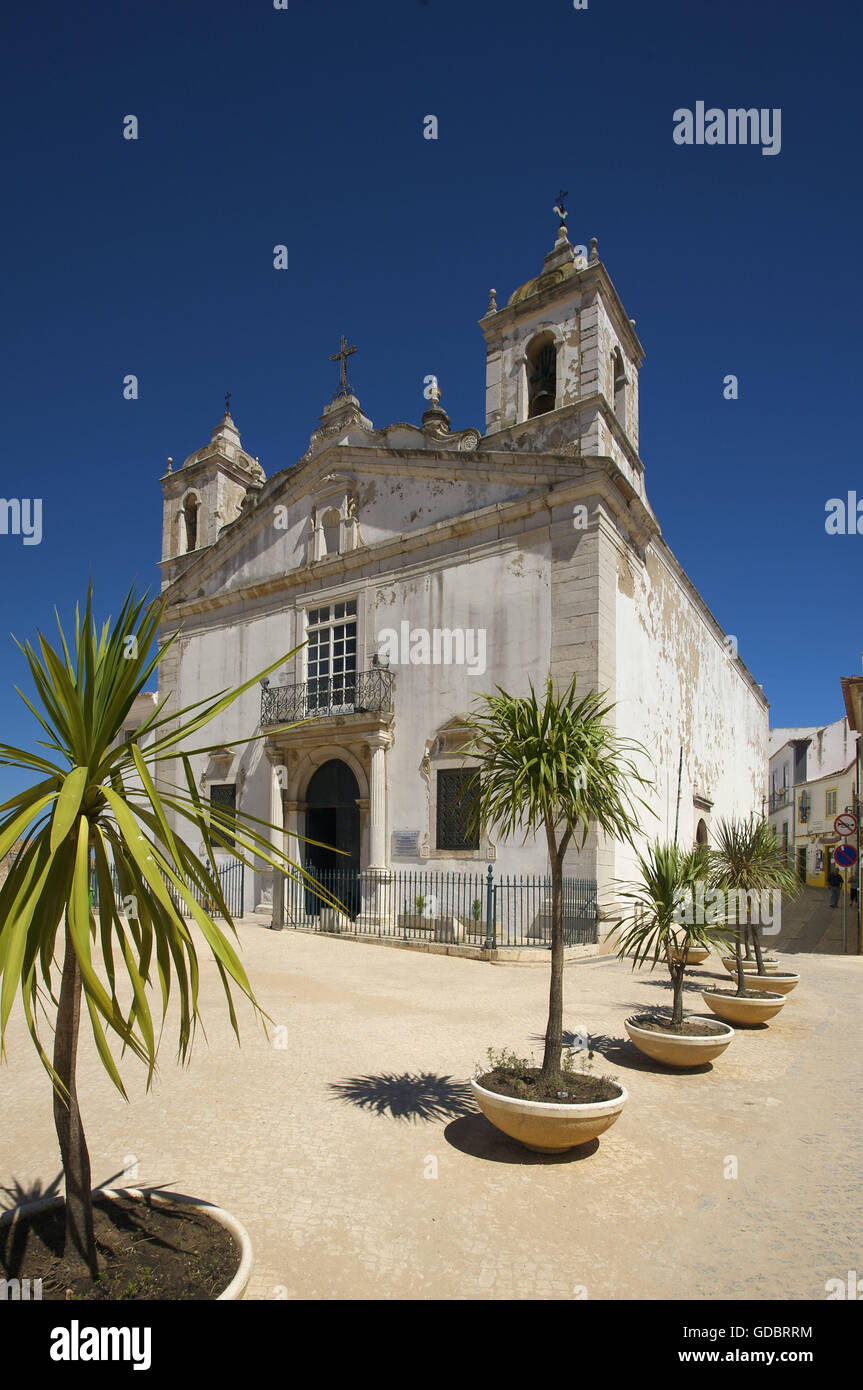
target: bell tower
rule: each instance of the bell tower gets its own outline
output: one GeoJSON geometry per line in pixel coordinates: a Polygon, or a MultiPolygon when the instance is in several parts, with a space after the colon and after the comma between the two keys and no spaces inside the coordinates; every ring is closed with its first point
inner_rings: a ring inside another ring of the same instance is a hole
{"type": "Polygon", "coordinates": [[[493,289],[488,310],[480,322],[486,343],[486,436],[502,436],[490,441],[491,446],[553,452],[562,446],[570,453],[627,457],[630,464],[638,460],[638,374],[644,355],[634,327],[599,257],[596,238],[591,239],[590,252],[569,243],[562,193],[555,208],[560,223],[553,250],[545,256],[541,273],[515,290],[504,307],[498,308],[493,289]]]}
{"type": "Polygon", "coordinates": [[[239,433],[230,413],[228,392],[225,399],[225,413],[219,425],[212,431],[210,443],[189,456],[178,471],[173,471],[172,460],[168,460],[168,470],[161,480],[163,492],[162,569],[162,588],[167,587],[191,562],[192,558],[215,543],[221,528],[237,519],[249,490],[258,490],[266,479],[259,462],[243,450],[239,433]]]}

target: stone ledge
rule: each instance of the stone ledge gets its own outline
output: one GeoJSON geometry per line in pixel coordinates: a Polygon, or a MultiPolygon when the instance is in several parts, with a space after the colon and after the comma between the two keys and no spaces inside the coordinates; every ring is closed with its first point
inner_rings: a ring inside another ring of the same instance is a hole
{"type": "MultiPolygon", "coordinates": [[[[423,953],[454,956],[481,961],[495,965],[510,965],[548,968],[550,961],[550,949],[544,946],[524,947],[497,947],[490,950],[483,947],[418,939],[409,939],[365,933],[352,933],[344,931],[323,931],[307,928],[286,926],[284,930],[327,939],[379,945],[423,953]]],[[[598,954],[598,944],[588,943],[564,949],[564,964],[598,954]]]]}

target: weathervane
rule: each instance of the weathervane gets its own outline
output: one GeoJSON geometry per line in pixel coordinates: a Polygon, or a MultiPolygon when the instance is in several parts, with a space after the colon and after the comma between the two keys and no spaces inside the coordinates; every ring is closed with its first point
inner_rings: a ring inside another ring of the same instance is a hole
{"type": "Polygon", "coordinates": [[[341,347],[339,352],[330,356],[330,361],[340,361],[341,365],[340,376],[340,386],[337,395],[345,395],[350,394],[346,378],[346,362],[348,357],[357,351],[356,345],[348,347],[346,337],[341,334],[341,347]]]}
{"type": "Polygon", "coordinates": [[[557,201],[553,210],[558,214],[560,221],[560,226],[564,227],[566,223],[566,212],[564,203],[565,199],[568,195],[568,191],[562,189],[557,196],[557,201]]]}
{"type": "Polygon", "coordinates": [[[225,411],[226,415],[230,415],[230,405],[229,405],[232,393],[228,391],[225,396],[225,411]]]}

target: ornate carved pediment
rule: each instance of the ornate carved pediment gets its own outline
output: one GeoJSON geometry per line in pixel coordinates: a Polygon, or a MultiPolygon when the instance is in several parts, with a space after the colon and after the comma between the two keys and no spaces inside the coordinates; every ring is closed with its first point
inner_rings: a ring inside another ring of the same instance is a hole
{"type": "Polygon", "coordinates": [[[430,749],[431,756],[441,756],[461,752],[474,736],[474,730],[461,719],[457,715],[440,727],[430,749]]]}

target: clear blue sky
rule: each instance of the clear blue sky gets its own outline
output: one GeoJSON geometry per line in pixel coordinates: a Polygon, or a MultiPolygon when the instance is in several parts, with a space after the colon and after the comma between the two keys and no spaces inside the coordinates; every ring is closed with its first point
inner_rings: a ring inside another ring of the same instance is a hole
{"type": "MultiPolygon", "coordinates": [[[[161,473],[209,440],[228,388],[244,444],[270,475],[298,460],[338,379],[329,358],[344,331],[358,346],[350,378],[374,424],[421,417],[423,376],[437,374],[454,428],[484,424],[484,348],[478,324],[493,284],[502,299],[539,269],[554,236],[553,195],[568,188],[572,241],[593,237],[647,351],[641,378],[641,444],[649,495],[671,546],[771,700],[774,725],[825,723],[843,714],[839,677],[862,670],[858,596],[863,536],[826,536],[825,501],[863,486],[859,435],[860,179],[859,59],[863,27],[858,4],[754,0],[593,0],[580,12],[567,0],[293,0],[284,12],[267,0],[164,0],[135,5],[49,3],[6,9],[0,36],[4,146],[2,245],[2,496],[43,498],[43,541],[36,547],[0,534],[0,738],[29,743],[34,727],[11,688],[27,675],[12,639],[52,625],[54,603],[66,618],[92,572],[100,612],[114,611],[130,582],[159,587],[161,473]],[[675,145],[672,112],[702,100],[709,106],[782,108],[782,150],[675,145]],[[273,245],[289,246],[289,270],[273,270],[273,245]],[[739,376],[739,401],[723,400],[723,377],[739,376]],[[138,375],[140,399],[123,400],[123,377],[138,375]],[[439,140],[423,139],[424,115],[438,115],[439,140]],[[126,114],[140,120],[138,141],[121,138],[126,114]]],[[[21,784],[0,776],[0,795],[21,784]]]]}

